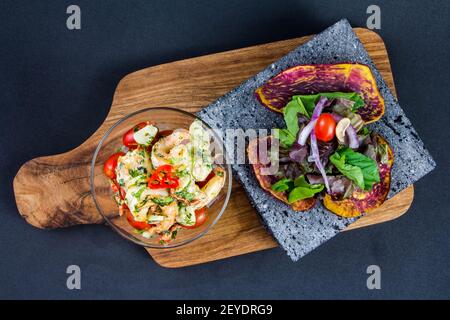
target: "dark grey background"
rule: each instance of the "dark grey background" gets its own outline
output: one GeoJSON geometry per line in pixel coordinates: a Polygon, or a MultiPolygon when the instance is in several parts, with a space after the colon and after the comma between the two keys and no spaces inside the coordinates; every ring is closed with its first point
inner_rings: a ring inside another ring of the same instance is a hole
{"type": "Polygon", "coordinates": [[[449,69],[450,1],[113,1],[79,1],[1,1],[0,6],[0,140],[0,215],[0,298],[124,298],[183,299],[272,298],[277,299],[318,298],[450,298],[450,269],[449,150],[449,69]],[[347,17],[354,26],[366,26],[366,7],[376,3],[381,7],[381,33],[389,52],[400,103],[439,166],[416,185],[415,201],[408,213],[395,221],[341,234],[294,264],[280,248],[197,266],[173,270],[160,268],[142,248],[127,242],[104,226],[80,226],[62,230],[42,231],[29,226],[17,213],[12,188],[13,176],[24,162],[37,156],[61,153],[77,146],[91,135],[107,116],[115,86],[122,77],[135,70],[175,60],[320,32],[342,17],[347,17]],[[82,9],[82,31],[69,31],[66,27],[66,7],[74,2],[82,9]],[[66,287],[66,266],[76,264],[82,268],[82,290],[69,291],[66,287]],[[372,264],[380,265],[382,272],[382,290],[366,289],[366,267],[372,264]]]}

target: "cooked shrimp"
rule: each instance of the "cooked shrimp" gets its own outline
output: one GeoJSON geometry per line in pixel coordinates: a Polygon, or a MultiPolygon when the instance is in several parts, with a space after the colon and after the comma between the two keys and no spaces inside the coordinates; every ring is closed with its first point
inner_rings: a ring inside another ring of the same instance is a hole
{"type": "Polygon", "coordinates": [[[133,186],[128,189],[124,200],[134,217],[135,221],[146,221],[148,212],[151,207],[155,206],[155,204],[151,199],[165,197],[169,195],[168,189],[148,189],[145,184],[141,185],[133,186]]]}
{"type": "Polygon", "coordinates": [[[223,169],[218,167],[213,170],[215,174],[200,191],[198,198],[199,201],[194,204],[195,208],[198,209],[208,205],[217,197],[225,182],[225,173],[223,169]]]}
{"type": "Polygon", "coordinates": [[[204,156],[200,158],[198,158],[193,162],[192,173],[193,176],[196,181],[204,181],[212,171],[212,160],[210,157],[204,156]]]}
{"type": "Polygon", "coordinates": [[[166,206],[161,207],[162,213],[164,217],[164,219],[161,223],[156,226],[154,231],[157,233],[160,233],[168,230],[174,225],[176,217],[178,213],[178,205],[176,201],[173,201],[172,203],[166,206]]]}
{"type": "Polygon", "coordinates": [[[179,145],[183,142],[189,141],[190,137],[189,131],[185,129],[176,129],[173,133],[166,137],[162,138],[155,143],[152,149],[151,156],[151,160],[154,167],[156,168],[163,165],[170,164],[170,160],[171,156],[170,151],[175,147],[179,145]]]}
{"type": "Polygon", "coordinates": [[[141,148],[137,148],[137,149],[129,151],[124,155],[118,158],[118,164],[116,168],[117,181],[121,187],[124,187],[128,188],[135,184],[140,177],[144,176],[151,171],[151,165],[150,161],[149,156],[145,149],[141,148]]]}
{"type": "Polygon", "coordinates": [[[174,189],[170,189],[170,195],[178,201],[183,203],[187,205],[190,204],[200,190],[198,186],[195,183],[195,181],[189,173],[179,178],[179,184],[178,188],[174,189]]]}
{"type": "Polygon", "coordinates": [[[161,244],[167,243],[176,237],[177,229],[181,227],[198,228],[205,220],[204,211],[200,214],[197,210],[210,205],[219,194],[225,182],[226,177],[222,168],[215,168],[213,176],[214,159],[211,147],[211,132],[204,126],[200,120],[196,120],[189,126],[189,130],[183,129],[176,129],[169,134],[159,133],[159,128],[147,121],[139,124],[129,130],[122,139],[128,150],[111,156],[104,165],[104,173],[109,178],[114,197],[119,207],[120,215],[127,214],[126,219],[130,224],[142,237],[149,238],[159,234],[161,244]]]}
{"type": "Polygon", "coordinates": [[[191,125],[189,131],[191,136],[192,152],[192,175],[196,181],[201,181],[205,180],[210,173],[212,169],[212,165],[213,161],[211,157],[210,148],[210,137],[209,132],[204,129],[202,123],[196,119],[191,125]]]}
{"type": "Polygon", "coordinates": [[[180,227],[180,225],[179,224],[175,224],[168,230],[170,231],[166,232],[161,236],[160,241],[167,243],[171,241],[174,237],[176,233],[175,233],[180,227]]]}
{"type": "Polygon", "coordinates": [[[149,197],[147,196],[154,197],[165,197],[169,195],[169,193],[168,189],[152,189],[148,188],[144,191],[143,196],[144,197],[149,197]]]}
{"type": "Polygon", "coordinates": [[[192,158],[191,153],[192,148],[190,144],[189,143],[187,144],[181,144],[177,145],[170,150],[169,155],[169,161],[175,166],[179,168],[185,169],[190,167],[192,162],[192,158]]]}
{"type": "Polygon", "coordinates": [[[181,224],[185,226],[191,226],[195,225],[196,221],[195,208],[194,206],[184,206],[179,209],[179,212],[176,218],[176,221],[181,224]]]}

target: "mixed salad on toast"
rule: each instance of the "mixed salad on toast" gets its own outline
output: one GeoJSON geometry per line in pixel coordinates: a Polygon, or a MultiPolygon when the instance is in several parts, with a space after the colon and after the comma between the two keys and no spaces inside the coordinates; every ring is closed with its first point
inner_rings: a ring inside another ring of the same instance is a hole
{"type": "Polygon", "coordinates": [[[381,205],[385,200],[390,189],[391,170],[394,159],[393,151],[386,140],[380,135],[369,130],[366,125],[379,119],[384,114],[384,101],[378,90],[375,80],[369,68],[361,64],[323,64],[297,66],[286,70],[268,81],[255,91],[255,96],[262,105],[283,114],[285,122],[285,128],[274,128],[274,135],[252,140],[248,147],[248,156],[261,187],[280,200],[292,206],[294,210],[304,211],[314,207],[318,199],[322,199],[325,207],[337,215],[345,217],[356,217],[381,205]],[[269,154],[263,162],[258,148],[263,144],[267,147],[275,143],[279,146],[278,152],[269,154]],[[263,171],[275,163],[277,170],[268,174],[263,171]]]}

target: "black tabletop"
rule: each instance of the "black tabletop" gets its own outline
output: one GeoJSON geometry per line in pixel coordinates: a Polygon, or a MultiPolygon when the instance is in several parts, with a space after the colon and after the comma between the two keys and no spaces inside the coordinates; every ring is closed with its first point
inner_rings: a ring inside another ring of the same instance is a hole
{"type": "Polygon", "coordinates": [[[106,226],[79,226],[60,230],[44,231],[33,228],[19,216],[15,203],[12,186],[13,177],[23,163],[35,157],[65,152],[79,145],[97,129],[107,115],[117,82],[128,73],[147,67],[186,58],[316,33],[346,16],[353,26],[365,27],[368,16],[366,12],[372,1],[91,1],[1,1],[0,6],[0,120],[0,176],[3,186],[0,190],[0,298],[138,298],[165,299],[290,298],[448,298],[450,294],[450,272],[449,147],[449,67],[450,3],[446,1],[377,1],[381,14],[381,29],[376,31],[383,37],[389,53],[400,103],[437,163],[437,168],[415,185],[415,199],[408,213],[394,221],[340,234],[294,264],[281,249],[273,249],[197,266],[178,269],[165,269],[156,264],[143,249],[124,240],[106,226]],[[68,265],[78,265],[81,270],[81,290],[69,290],[66,285],[68,265]],[[66,8],[75,3],[81,10],[81,30],[68,30],[66,8]],[[378,265],[381,271],[381,290],[368,290],[366,283],[369,265],[378,265]]]}

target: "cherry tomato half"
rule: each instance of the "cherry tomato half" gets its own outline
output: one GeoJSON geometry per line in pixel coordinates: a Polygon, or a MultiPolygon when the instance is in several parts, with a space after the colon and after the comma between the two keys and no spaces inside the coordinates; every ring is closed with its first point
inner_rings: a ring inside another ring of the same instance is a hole
{"type": "Polygon", "coordinates": [[[135,140],[134,135],[134,133],[138,131],[146,126],[151,123],[148,121],[146,122],[142,122],[138,124],[126,132],[123,137],[123,145],[129,148],[129,149],[133,149],[137,148],[138,144],[135,140]]]}
{"type": "Polygon", "coordinates": [[[132,214],[128,208],[124,208],[124,209],[126,212],[126,217],[129,224],[134,228],[140,230],[145,230],[149,229],[154,225],[149,224],[146,222],[141,222],[134,220],[134,218],[132,214]]]}
{"type": "Polygon", "coordinates": [[[205,207],[195,211],[196,218],[196,222],[194,225],[190,226],[183,226],[184,228],[189,229],[194,229],[204,224],[207,218],[207,211],[205,207]]]}
{"type": "Polygon", "coordinates": [[[314,128],[317,139],[323,141],[323,142],[327,142],[331,141],[334,137],[335,136],[336,122],[331,114],[327,113],[322,113],[319,117],[314,128]]]}
{"type": "Polygon", "coordinates": [[[116,176],[115,170],[117,166],[118,158],[121,156],[126,155],[122,152],[118,152],[110,156],[104,164],[103,171],[104,169],[104,174],[109,178],[113,180],[117,177],[116,176]]]}

